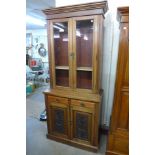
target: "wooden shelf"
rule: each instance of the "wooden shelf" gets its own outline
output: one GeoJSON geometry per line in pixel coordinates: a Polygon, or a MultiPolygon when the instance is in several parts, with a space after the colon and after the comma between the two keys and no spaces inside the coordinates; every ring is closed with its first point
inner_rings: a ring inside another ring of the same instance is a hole
{"type": "Polygon", "coordinates": [[[60,69],[65,70],[69,70],[69,66],[55,66],[55,69],[60,69]]]}
{"type": "Polygon", "coordinates": [[[77,67],[77,70],[80,71],[92,71],[92,67],[77,67]]]}

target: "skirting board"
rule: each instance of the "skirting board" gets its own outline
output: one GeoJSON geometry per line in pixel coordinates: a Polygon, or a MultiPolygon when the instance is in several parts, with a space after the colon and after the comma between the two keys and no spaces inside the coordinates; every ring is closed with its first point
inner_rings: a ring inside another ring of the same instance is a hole
{"type": "Polygon", "coordinates": [[[97,152],[98,151],[98,147],[97,146],[93,146],[79,143],[74,141],[65,139],[60,137],[59,138],[53,135],[47,134],[47,138],[54,140],[58,142],[62,142],[62,143],[77,147],[83,149],[88,150],[86,151],[97,152]]]}
{"type": "Polygon", "coordinates": [[[106,151],[106,155],[125,155],[127,154],[123,154],[110,151],[106,151]]]}

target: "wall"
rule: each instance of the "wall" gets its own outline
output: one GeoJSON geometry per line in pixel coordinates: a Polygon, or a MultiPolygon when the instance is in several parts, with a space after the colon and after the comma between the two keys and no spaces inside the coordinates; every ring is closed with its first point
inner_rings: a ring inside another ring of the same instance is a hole
{"type": "Polygon", "coordinates": [[[96,1],[94,0],[55,0],[56,4],[56,7],[70,5],[79,4],[92,2],[96,1]]]}
{"type": "Polygon", "coordinates": [[[104,43],[103,64],[103,81],[102,85],[104,89],[103,111],[102,116],[102,124],[109,126],[110,121],[110,117],[112,109],[114,93],[115,83],[116,74],[117,62],[118,51],[119,37],[119,24],[116,19],[117,11],[117,7],[125,6],[129,6],[129,0],[119,0],[115,1],[109,0],[108,3],[109,9],[106,15],[105,14],[104,28],[105,26],[104,43]]]}
{"type": "MultiPolygon", "coordinates": [[[[129,6],[129,0],[118,0],[116,1],[112,0],[108,0],[108,3],[109,9],[105,16],[104,27],[105,27],[104,36],[105,39],[103,41],[104,45],[103,62],[103,77],[102,86],[104,90],[104,96],[102,114],[102,119],[101,121],[102,125],[106,125],[109,126],[110,118],[113,102],[114,91],[115,81],[116,70],[117,62],[118,47],[119,37],[119,26],[117,21],[116,20],[117,7],[124,6],[129,6]]],[[[95,0],[62,0],[56,0],[56,7],[68,5],[84,3],[91,2],[95,2],[95,0]]]]}
{"type": "Polygon", "coordinates": [[[45,29],[35,29],[37,30],[33,29],[35,30],[27,30],[26,33],[32,33],[32,39],[33,37],[32,42],[33,47],[32,50],[29,50],[28,53],[31,57],[32,55],[32,58],[41,58],[43,63],[44,63],[44,67],[47,68],[48,68],[48,51],[47,54],[45,57],[41,57],[38,53],[38,50],[40,46],[40,43],[43,43],[46,50],[48,49],[47,38],[47,30],[45,29]],[[38,42],[35,40],[38,39],[38,42]],[[35,45],[39,44],[38,45],[38,46],[35,45]]]}

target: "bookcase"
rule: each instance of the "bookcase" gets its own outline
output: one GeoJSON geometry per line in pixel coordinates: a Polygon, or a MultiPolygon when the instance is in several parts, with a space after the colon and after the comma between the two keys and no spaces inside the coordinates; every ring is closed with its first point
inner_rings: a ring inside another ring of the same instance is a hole
{"type": "Polygon", "coordinates": [[[45,101],[47,113],[47,122],[48,130],[47,137],[54,140],[85,149],[92,151],[97,151],[99,144],[99,125],[100,109],[102,101],[102,97],[103,91],[101,87],[102,63],[102,53],[103,31],[104,14],[105,14],[108,8],[107,1],[98,2],[60,7],[43,10],[46,15],[47,20],[49,61],[50,73],[50,89],[45,91],[45,101]]]}

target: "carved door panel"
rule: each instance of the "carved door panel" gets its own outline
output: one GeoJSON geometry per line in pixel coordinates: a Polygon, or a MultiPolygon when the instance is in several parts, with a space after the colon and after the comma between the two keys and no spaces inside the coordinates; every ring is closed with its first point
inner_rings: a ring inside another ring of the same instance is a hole
{"type": "Polygon", "coordinates": [[[48,120],[51,120],[50,125],[50,126],[51,131],[48,131],[54,135],[59,136],[66,138],[69,138],[69,122],[68,124],[69,118],[69,109],[68,105],[64,104],[51,103],[49,107],[49,115],[50,119],[48,120]]]}
{"type": "Polygon", "coordinates": [[[91,109],[86,108],[82,107],[75,106],[71,106],[71,139],[77,141],[89,144],[92,144],[93,142],[93,133],[94,119],[93,110],[91,109]]]}
{"type": "Polygon", "coordinates": [[[120,15],[120,28],[119,49],[118,54],[117,71],[116,78],[115,91],[113,107],[111,121],[110,130],[108,140],[106,155],[112,155],[116,154],[121,155],[129,155],[129,26],[128,19],[129,19],[128,15],[128,11],[129,11],[127,7],[123,8],[119,8],[118,11],[118,15],[120,15]]]}
{"type": "Polygon", "coordinates": [[[117,74],[115,90],[115,96],[114,101],[113,114],[111,127],[112,131],[121,130],[126,131],[128,135],[129,121],[129,57],[128,38],[128,27],[129,27],[128,23],[123,23],[120,27],[121,31],[120,38],[119,53],[118,57],[117,74]]]}

